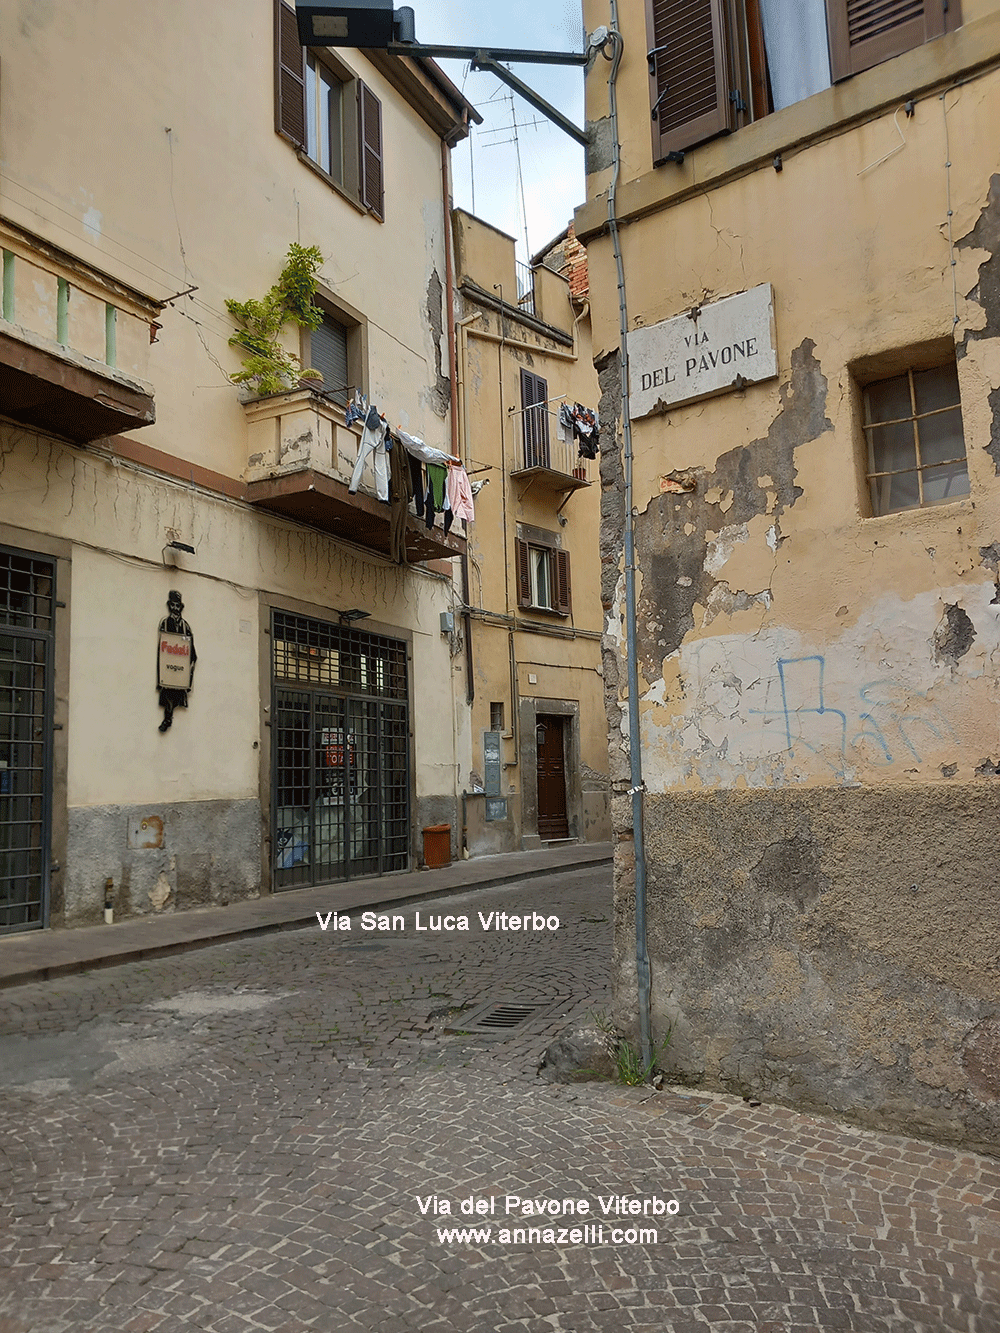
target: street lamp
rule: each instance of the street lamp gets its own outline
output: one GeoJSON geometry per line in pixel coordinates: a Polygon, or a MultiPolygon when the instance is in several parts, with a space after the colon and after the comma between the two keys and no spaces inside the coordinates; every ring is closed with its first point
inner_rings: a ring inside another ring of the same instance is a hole
{"type": "Polygon", "coordinates": [[[500,62],[588,66],[606,39],[607,32],[603,29],[594,34],[586,52],[538,51],[532,50],[416,43],[414,10],[408,6],[395,10],[391,0],[350,0],[350,4],[297,4],[296,11],[300,43],[305,46],[334,47],[339,46],[382,50],[391,55],[470,60],[473,69],[491,73],[516,91],[531,105],[586,148],[590,142],[589,135],[504,67],[500,62]]]}

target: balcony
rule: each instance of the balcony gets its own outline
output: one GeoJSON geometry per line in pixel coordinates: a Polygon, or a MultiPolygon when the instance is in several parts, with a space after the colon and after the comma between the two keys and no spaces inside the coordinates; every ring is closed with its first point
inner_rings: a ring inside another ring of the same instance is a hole
{"type": "Polygon", "coordinates": [[[568,493],[592,484],[591,467],[596,469],[597,461],[580,457],[578,442],[572,437],[564,441],[550,425],[553,414],[546,404],[537,404],[521,410],[522,437],[517,446],[518,454],[517,467],[509,474],[514,479],[532,483],[542,489],[558,493],[568,493]]]}
{"type": "MultiPolygon", "coordinates": [[[[390,552],[390,507],[376,498],[367,472],[356,495],[348,490],[358,451],[361,427],[345,428],[343,407],[307,388],[244,402],[249,434],[249,464],[245,474],[247,500],[260,508],[321,530],[339,539],[388,557],[390,552]]],[[[428,530],[422,520],[408,514],[405,544],[408,563],[449,558],[466,553],[466,539],[453,530],[446,536],[438,518],[436,527],[428,530]]]]}
{"type": "Polygon", "coordinates": [[[7,419],[75,443],[86,443],[154,422],[153,387],[144,380],[150,342],[162,304],[128,287],[41,238],[9,222],[0,220],[3,283],[0,325],[0,411],[7,419]]]}

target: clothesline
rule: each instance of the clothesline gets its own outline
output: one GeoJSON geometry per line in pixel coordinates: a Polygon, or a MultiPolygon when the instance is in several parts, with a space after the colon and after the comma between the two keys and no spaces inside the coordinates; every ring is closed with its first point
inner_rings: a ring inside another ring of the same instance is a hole
{"type": "MultiPolygon", "coordinates": [[[[545,407],[552,402],[564,402],[569,396],[564,394],[558,396],[554,396],[535,404],[530,404],[520,409],[516,409],[512,407],[508,409],[508,415],[519,415],[539,407],[545,407]]],[[[555,411],[551,411],[547,414],[554,415],[558,415],[555,411]]]]}

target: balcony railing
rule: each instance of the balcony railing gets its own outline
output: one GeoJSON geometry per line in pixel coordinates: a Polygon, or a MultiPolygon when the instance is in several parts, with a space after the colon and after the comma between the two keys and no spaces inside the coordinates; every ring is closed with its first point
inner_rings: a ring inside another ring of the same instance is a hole
{"type": "Polygon", "coordinates": [[[565,439],[556,425],[557,415],[553,409],[554,402],[531,405],[519,413],[522,421],[518,465],[511,475],[515,477],[532,477],[540,480],[551,489],[565,491],[592,484],[591,469],[593,461],[579,456],[579,443],[572,435],[565,439]]]}
{"type": "Polygon", "coordinates": [[[535,315],[535,306],[534,273],[530,266],[520,261],[515,261],[515,265],[517,284],[517,303],[520,310],[525,313],[535,315]]]}
{"type": "Polygon", "coordinates": [[[0,376],[4,385],[0,412],[13,421],[82,444],[151,423],[155,418],[152,387],[142,377],[146,371],[150,343],[163,305],[11,222],[0,220],[0,262],[2,266],[2,306],[0,310],[0,376]]]}

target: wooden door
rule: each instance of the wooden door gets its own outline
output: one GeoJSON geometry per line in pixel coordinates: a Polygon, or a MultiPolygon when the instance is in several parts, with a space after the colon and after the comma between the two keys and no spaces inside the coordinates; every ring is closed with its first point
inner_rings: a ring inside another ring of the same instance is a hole
{"type": "Polygon", "coordinates": [[[569,837],[567,814],[564,750],[564,718],[553,715],[538,715],[536,721],[537,782],[538,790],[538,832],[543,840],[569,837]]]}

